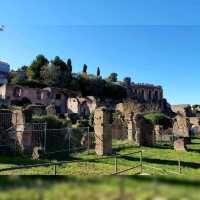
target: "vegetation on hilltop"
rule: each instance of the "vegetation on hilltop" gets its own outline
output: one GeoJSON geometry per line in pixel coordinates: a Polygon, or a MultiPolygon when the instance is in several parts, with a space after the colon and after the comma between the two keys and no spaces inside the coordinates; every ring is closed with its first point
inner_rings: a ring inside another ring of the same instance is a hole
{"type": "Polygon", "coordinates": [[[127,93],[126,88],[121,85],[116,83],[117,81],[117,73],[111,73],[107,79],[102,79],[101,75],[100,67],[98,67],[96,75],[92,75],[88,74],[88,66],[84,63],[82,73],[73,73],[73,68],[71,59],[68,59],[67,62],[63,61],[60,57],[56,56],[53,60],[49,61],[46,57],[42,55],[38,55],[32,62],[29,66],[23,66],[18,70],[25,74],[22,76],[18,76],[15,74],[11,76],[9,82],[12,83],[21,85],[25,86],[38,87],[43,87],[50,86],[71,89],[69,90],[81,91],[83,96],[97,96],[100,98],[112,98],[116,100],[121,100],[127,97],[127,93]]]}

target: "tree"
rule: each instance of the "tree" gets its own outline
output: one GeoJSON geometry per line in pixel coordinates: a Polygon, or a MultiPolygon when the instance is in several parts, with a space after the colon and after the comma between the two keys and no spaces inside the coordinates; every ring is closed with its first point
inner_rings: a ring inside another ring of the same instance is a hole
{"type": "Polygon", "coordinates": [[[47,58],[43,55],[38,55],[35,60],[34,59],[30,66],[30,70],[32,74],[32,79],[39,80],[40,80],[41,76],[40,78],[40,72],[43,66],[48,64],[49,62],[47,58]]]}
{"type": "Polygon", "coordinates": [[[68,70],[68,68],[65,62],[61,59],[59,58],[61,57],[57,56],[54,58],[55,59],[50,62],[61,69],[60,70],[64,72],[64,71],[68,70]]]}
{"type": "Polygon", "coordinates": [[[84,64],[83,69],[83,73],[87,73],[87,66],[88,65],[84,64]]]}
{"type": "Polygon", "coordinates": [[[98,66],[97,71],[97,77],[101,76],[100,75],[100,68],[98,66]]]}
{"type": "Polygon", "coordinates": [[[72,64],[71,59],[69,59],[67,60],[68,74],[68,78],[71,82],[72,78],[72,70],[73,72],[72,68],[72,64]]]}
{"type": "Polygon", "coordinates": [[[116,73],[111,73],[109,77],[108,78],[109,81],[113,82],[117,82],[117,78],[118,74],[116,73]]]}
{"type": "Polygon", "coordinates": [[[67,61],[67,65],[70,72],[72,73],[72,64],[71,59],[68,59],[67,61]]]}
{"type": "Polygon", "coordinates": [[[50,65],[46,65],[42,67],[41,74],[41,78],[43,82],[47,85],[51,86],[55,86],[59,84],[60,72],[58,71],[58,67],[56,66],[52,63],[48,64],[50,65]]]}
{"type": "Polygon", "coordinates": [[[129,77],[125,77],[124,79],[124,83],[128,86],[130,86],[131,82],[131,78],[129,77]]]}
{"type": "Polygon", "coordinates": [[[68,83],[70,82],[72,77],[71,72],[71,68],[70,70],[71,64],[71,59],[69,62],[69,59],[67,64],[61,59],[59,58],[61,57],[56,56],[51,62],[55,67],[56,72],[57,76],[58,81],[57,79],[56,83],[58,84],[57,86],[61,87],[65,87],[70,84],[68,83]]]}
{"type": "Polygon", "coordinates": [[[25,66],[22,66],[19,70],[26,72],[28,70],[28,66],[24,65],[25,66]]]}

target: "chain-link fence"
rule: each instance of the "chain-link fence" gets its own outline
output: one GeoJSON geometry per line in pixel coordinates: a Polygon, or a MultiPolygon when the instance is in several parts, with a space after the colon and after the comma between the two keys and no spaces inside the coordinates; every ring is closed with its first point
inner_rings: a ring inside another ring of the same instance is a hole
{"type": "Polygon", "coordinates": [[[80,128],[73,128],[53,129],[47,129],[46,132],[46,137],[44,149],[46,154],[51,154],[65,152],[71,153],[76,151],[87,150],[88,150],[94,146],[94,139],[93,135],[94,134],[89,131],[89,127],[84,127],[80,128]]]}

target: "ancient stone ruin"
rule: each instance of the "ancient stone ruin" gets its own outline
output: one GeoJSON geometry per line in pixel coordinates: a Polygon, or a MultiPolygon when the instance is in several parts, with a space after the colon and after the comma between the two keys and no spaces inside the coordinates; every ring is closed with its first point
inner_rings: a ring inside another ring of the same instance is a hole
{"type": "Polygon", "coordinates": [[[137,135],[136,125],[136,121],[134,119],[134,114],[132,113],[130,113],[126,115],[127,128],[128,132],[128,141],[133,143],[137,143],[137,139],[136,135],[137,135]]]}
{"type": "Polygon", "coordinates": [[[173,132],[175,136],[178,136],[186,138],[190,138],[190,120],[187,118],[181,115],[177,115],[175,119],[174,120],[173,128],[173,132]]]}
{"type": "Polygon", "coordinates": [[[95,137],[96,143],[95,150],[97,154],[98,155],[102,156],[103,155],[108,155],[112,154],[112,139],[111,122],[111,118],[109,110],[104,107],[101,107],[95,110],[94,119],[94,123],[95,137]]]}
{"type": "Polygon", "coordinates": [[[126,140],[128,136],[127,127],[126,121],[125,121],[120,113],[117,113],[114,118],[112,124],[112,138],[118,140],[126,140]]]}
{"type": "Polygon", "coordinates": [[[163,134],[164,130],[163,131],[163,126],[159,125],[155,125],[154,128],[155,135],[155,139],[158,140],[162,139],[163,134]]]}
{"type": "Polygon", "coordinates": [[[186,151],[186,143],[187,143],[184,137],[178,137],[180,138],[175,138],[174,143],[174,149],[178,151],[186,151]]]}
{"type": "Polygon", "coordinates": [[[141,146],[153,146],[155,142],[155,138],[153,128],[154,128],[152,124],[146,120],[145,120],[143,116],[139,115],[136,115],[134,118],[135,123],[136,137],[135,135],[136,140],[136,144],[140,145],[141,146]]]}

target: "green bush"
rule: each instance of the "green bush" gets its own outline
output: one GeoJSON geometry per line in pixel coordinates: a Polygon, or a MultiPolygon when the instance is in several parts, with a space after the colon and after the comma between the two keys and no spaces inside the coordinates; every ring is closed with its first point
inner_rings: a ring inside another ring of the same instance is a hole
{"type": "Polygon", "coordinates": [[[25,86],[33,88],[43,88],[48,86],[40,81],[32,80],[25,80],[21,79],[19,80],[14,84],[22,85],[20,86],[25,86]]]}
{"type": "Polygon", "coordinates": [[[57,129],[66,127],[70,125],[70,121],[65,119],[61,119],[56,116],[52,115],[47,115],[43,116],[35,116],[33,117],[33,121],[39,123],[37,122],[42,123],[46,122],[47,124],[47,128],[50,129],[57,129]]]}
{"type": "Polygon", "coordinates": [[[72,123],[72,124],[76,124],[77,122],[80,118],[79,114],[75,113],[70,113],[72,114],[68,114],[68,116],[70,119],[72,123]]]}
{"type": "Polygon", "coordinates": [[[168,128],[172,126],[172,120],[162,113],[148,113],[150,114],[146,114],[144,115],[144,119],[145,119],[155,125],[161,125],[165,128],[168,128]]]}
{"type": "Polygon", "coordinates": [[[83,118],[79,120],[78,123],[78,127],[89,127],[89,121],[90,120],[86,119],[83,118]]]}
{"type": "Polygon", "coordinates": [[[30,101],[31,100],[25,97],[24,97],[20,100],[13,100],[12,99],[11,104],[15,106],[25,107],[33,103],[30,101]]]}

